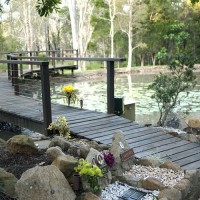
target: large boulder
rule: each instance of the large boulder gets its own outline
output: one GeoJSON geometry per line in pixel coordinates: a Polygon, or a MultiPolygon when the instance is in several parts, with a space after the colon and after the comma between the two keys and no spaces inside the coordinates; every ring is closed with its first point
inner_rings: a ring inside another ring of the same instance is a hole
{"type": "Polygon", "coordinates": [[[77,197],[76,196],[65,177],[64,176],[57,167],[56,167],[52,165],[51,166],[47,166],[41,167],[38,166],[30,169],[23,173],[21,177],[16,184],[15,189],[19,200],[51,200],[73,200],[77,197]]]}
{"type": "Polygon", "coordinates": [[[163,190],[165,187],[165,185],[159,180],[158,179],[149,177],[149,178],[142,180],[142,187],[148,190],[163,190]]]}
{"type": "Polygon", "coordinates": [[[188,121],[188,126],[192,128],[199,128],[200,130],[200,118],[190,118],[188,121]]]}
{"type": "Polygon", "coordinates": [[[71,177],[74,171],[74,166],[75,168],[78,164],[78,160],[72,156],[68,155],[58,156],[53,162],[52,165],[55,165],[65,176],[67,178],[71,177]]]}
{"type": "Polygon", "coordinates": [[[15,185],[17,181],[17,178],[12,174],[7,172],[2,168],[0,168],[0,192],[2,192],[9,195],[9,196],[14,197],[15,197],[15,185]]]}
{"type": "Polygon", "coordinates": [[[172,170],[177,172],[182,170],[180,166],[177,164],[170,161],[168,161],[164,162],[164,163],[160,165],[160,168],[172,169],[172,170]]]}
{"type": "Polygon", "coordinates": [[[4,141],[4,140],[0,138],[0,147],[5,147],[6,145],[6,141],[4,141]]]}
{"type": "Polygon", "coordinates": [[[61,136],[55,136],[51,141],[49,145],[49,149],[51,147],[59,146],[63,151],[66,151],[70,148],[71,144],[68,140],[67,142],[67,139],[61,136]]]}
{"type": "MultiPolygon", "coordinates": [[[[112,175],[109,169],[110,169],[110,167],[104,175],[103,173],[103,177],[98,178],[98,182],[101,189],[103,189],[110,184],[112,179],[112,175]]],[[[97,150],[93,148],[90,148],[90,150],[86,158],[87,161],[91,163],[92,163],[93,158],[97,158],[95,157],[101,153],[97,150]]],[[[82,177],[83,185],[84,190],[89,190],[89,186],[86,179],[82,177]]],[[[105,163],[98,167],[101,169],[102,166],[107,167],[105,163]]]]}
{"type": "Polygon", "coordinates": [[[27,154],[33,154],[38,152],[39,151],[36,145],[35,145],[33,140],[29,137],[25,135],[17,135],[15,136],[14,136],[7,141],[7,150],[12,154],[20,153],[27,154]]]}
{"type": "Polygon", "coordinates": [[[133,164],[134,164],[135,158],[133,157],[129,158],[128,160],[124,161],[121,160],[121,154],[130,149],[130,148],[127,142],[126,141],[125,137],[122,131],[119,130],[115,132],[112,139],[111,153],[114,155],[115,159],[115,164],[111,170],[112,172],[115,176],[119,176],[123,174],[125,171],[130,170],[133,164]]]}
{"type": "Polygon", "coordinates": [[[47,155],[48,155],[52,162],[60,156],[65,156],[65,155],[60,148],[61,147],[51,147],[47,149],[47,155]]]}
{"type": "Polygon", "coordinates": [[[167,198],[169,200],[180,200],[182,199],[181,192],[179,190],[171,188],[167,188],[165,189],[160,191],[159,196],[158,194],[158,199],[167,198]]]}

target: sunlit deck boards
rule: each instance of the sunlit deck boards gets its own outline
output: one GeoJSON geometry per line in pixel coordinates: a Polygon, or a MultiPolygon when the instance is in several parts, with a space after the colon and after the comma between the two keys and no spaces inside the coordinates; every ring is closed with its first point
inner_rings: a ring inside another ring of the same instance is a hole
{"type": "MultiPolygon", "coordinates": [[[[52,110],[53,122],[57,116],[64,115],[69,123],[73,134],[105,144],[111,144],[113,134],[116,130],[120,130],[124,133],[128,143],[134,150],[137,157],[142,157],[156,154],[163,158],[171,160],[179,164],[184,169],[200,169],[200,145],[195,143],[191,143],[165,133],[161,128],[145,127],[118,116],[111,114],[109,115],[104,113],[92,111],[86,109],[82,109],[70,107],[64,105],[52,104],[52,110]]],[[[12,118],[17,125],[23,125],[31,129],[39,131],[42,126],[42,113],[41,115],[42,106],[41,102],[33,99],[20,96],[14,96],[11,84],[1,80],[2,78],[0,74],[0,121],[4,120],[8,121],[12,118]]]]}

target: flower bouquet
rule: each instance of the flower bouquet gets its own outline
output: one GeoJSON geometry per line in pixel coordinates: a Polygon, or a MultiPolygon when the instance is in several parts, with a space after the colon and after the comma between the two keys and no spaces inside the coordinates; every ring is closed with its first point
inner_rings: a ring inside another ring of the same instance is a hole
{"type": "Polygon", "coordinates": [[[76,95],[77,90],[72,86],[70,85],[66,85],[68,86],[64,86],[62,89],[62,91],[66,97],[68,102],[68,107],[70,105],[71,101],[74,103],[78,100],[77,93],[76,95]]]}
{"type": "Polygon", "coordinates": [[[98,180],[98,177],[102,177],[103,175],[100,168],[97,166],[96,165],[94,166],[90,163],[83,159],[79,159],[79,165],[73,169],[78,173],[86,180],[90,187],[91,192],[93,192],[95,193],[101,190],[98,180]]]}

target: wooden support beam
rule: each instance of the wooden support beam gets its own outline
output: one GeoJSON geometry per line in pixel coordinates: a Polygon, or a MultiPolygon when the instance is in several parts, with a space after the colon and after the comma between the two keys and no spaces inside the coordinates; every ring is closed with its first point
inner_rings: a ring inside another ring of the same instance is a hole
{"type": "Polygon", "coordinates": [[[50,90],[49,73],[49,63],[47,62],[42,62],[42,64],[40,66],[41,77],[42,95],[43,112],[44,128],[44,134],[47,135],[48,135],[48,127],[52,121],[51,103],[50,90]]]}
{"type": "Polygon", "coordinates": [[[110,114],[114,114],[114,61],[107,61],[107,113],[110,114]]]}

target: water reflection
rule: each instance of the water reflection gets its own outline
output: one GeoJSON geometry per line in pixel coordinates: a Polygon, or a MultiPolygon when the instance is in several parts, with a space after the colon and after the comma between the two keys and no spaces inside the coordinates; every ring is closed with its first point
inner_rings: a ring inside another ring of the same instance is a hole
{"type": "MultiPolygon", "coordinates": [[[[155,123],[158,118],[158,108],[156,103],[152,98],[151,100],[152,91],[147,90],[148,85],[154,80],[155,75],[134,75],[126,74],[128,75],[115,76],[115,96],[120,96],[124,98],[125,103],[136,102],[136,121],[143,123],[155,123]]],[[[92,110],[106,112],[107,108],[106,106],[107,100],[106,93],[107,95],[107,87],[105,79],[100,81],[86,81],[82,82],[72,83],[73,86],[79,90],[79,97],[83,99],[83,107],[92,110]]],[[[198,89],[200,84],[200,80],[198,78],[198,85],[194,90],[189,92],[189,94],[185,93],[181,93],[180,97],[181,101],[180,105],[174,110],[178,111],[185,111],[189,107],[191,110],[191,112],[199,112],[200,110],[199,96],[200,94],[198,89]]],[[[61,90],[61,88],[66,84],[55,84],[52,89],[53,93],[52,96],[52,101],[58,103],[65,104],[65,100],[62,96],[58,96],[58,94],[61,90]]],[[[78,102],[75,106],[79,107],[78,102]]]]}

